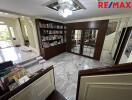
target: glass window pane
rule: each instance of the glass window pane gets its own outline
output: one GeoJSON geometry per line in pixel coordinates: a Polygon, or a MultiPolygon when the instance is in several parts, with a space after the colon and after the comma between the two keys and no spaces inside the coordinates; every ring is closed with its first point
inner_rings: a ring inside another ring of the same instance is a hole
{"type": "Polygon", "coordinates": [[[81,39],[82,30],[73,30],[72,33],[72,44],[71,48],[72,46],[71,52],[77,53],[80,54],[80,51],[81,39]]]}
{"type": "Polygon", "coordinates": [[[94,55],[95,47],[98,33],[98,30],[96,29],[87,29],[89,30],[85,30],[84,33],[84,39],[83,43],[84,41],[83,51],[83,55],[91,57],[95,56],[94,55]]]}

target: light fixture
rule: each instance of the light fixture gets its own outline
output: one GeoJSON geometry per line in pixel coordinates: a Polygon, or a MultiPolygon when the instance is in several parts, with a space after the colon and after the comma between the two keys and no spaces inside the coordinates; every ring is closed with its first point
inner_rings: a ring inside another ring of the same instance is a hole
{"type": "Polygon", "coordinates": [[[66,18],[67,17],[70,15],[72,15],[72,10],[74,6],[73,5],[73,1],[71,0],[58,0],[58,1],[60,7],[58,11],[59,15],[60,15],[66,18]]]}
{"type": "Polygon", "coordinates": [[[58,0],[58,2],[59,4],[68,3],[71,5],[73,5],[73,1],[71,0],[58,0]]]}
{"type": "Polygon", "coordinates": [[[51,0],[53,1],[49,0],[50,1],[46,3],[41,6],[45,6],[53,10],[57,11],[60,16],[64,17],[68,17],[69,15],[73,15],[72,14],[74,10],[74,12],[82,9],[86,9],[85,8],[78,0],[51,0]]]}
{"type": "Polygon", "coordinates": [[[60,8],[58,12],[60,13],[58,14],[66,18],[67,17],[70,15],[72,15],[72,10],[67,7],[65,8],[60,8]]]}

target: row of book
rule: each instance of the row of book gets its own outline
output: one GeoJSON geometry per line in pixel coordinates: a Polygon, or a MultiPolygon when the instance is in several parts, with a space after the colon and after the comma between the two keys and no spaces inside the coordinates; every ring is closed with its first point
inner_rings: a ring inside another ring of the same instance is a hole
{"type": "Polygon", "coordinates": [[[53,30],[42,30],[42,33],[45,34],[63,34],[63,31],[53,30]]]}
{"type": "Polygon", "coordinates": [[[27,73],[26,69],[18,65],[14,65],[16,66],[8,67],[2,70],[1,74],[2,76],[0,78],[0,94],[1,92],[0,96],[9,91],[11,91],[22,84],[20,80],[21,80],[21,78],[27,75],[27,73]],[[3,72],[3,76],[2,74],[3,72]]]}
{"type": "Polygon", "coordinates": [[[53,23],[47,23],[49,24],[45,23],[39,23],[39,27],[42,28],[50,28],[54,29],[52,28],[59,29],[63,29],[63,25],[57,25],[53,23]]]}
{"type": "Polygon", "coordinates": [[[63,36],[61,35],[53,35],[49,36],[42,36],[42,41],[47,41],[59,39],[63,39],[63,36]]]}

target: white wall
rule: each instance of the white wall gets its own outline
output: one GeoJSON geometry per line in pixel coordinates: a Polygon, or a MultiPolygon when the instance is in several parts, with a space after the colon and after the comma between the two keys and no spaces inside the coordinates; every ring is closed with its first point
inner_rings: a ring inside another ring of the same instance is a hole
{"type": "Polygon", "coordinates": [[[15,24],[16,33],[18,33],[16,35],[18,36],[19,42],[20,45],[24,45],[24,41],[21,29],[20,24],[18,19],[16,19],[15,24]]]}
{"type": "Polygon", "coordinates": [[[105,39],[103,49],[111,52],[113,45],[114,40],[116,32],[113,32],[113,33],[105,37],[105,39]]]}
{"type": "MultiPolygon", "coordinates": [[[[29,17],[21,17],[21,22],[23,26],[24,24],[27,28],[28,40],[29,40],[30,46],[35,52],[39,54],[39,48],[38,37],[36,28],[35,19],[32,17],[33,18],[29,17]]],[[[25,32],[24,29],[23,32],[25,32]]]]}

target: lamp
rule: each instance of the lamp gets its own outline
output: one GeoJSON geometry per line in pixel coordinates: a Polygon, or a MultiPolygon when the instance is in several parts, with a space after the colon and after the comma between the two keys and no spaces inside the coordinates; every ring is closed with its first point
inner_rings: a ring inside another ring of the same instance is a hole
{"type": "Polygon", "coordinates": [[[66,18],[67,17],[70,15],[72,15],[73,3],[73,1],[71,0],[58,0],[58,2],[60,6],[58,13],[59,11],[59,15],[60,15],[66,18]]]}

